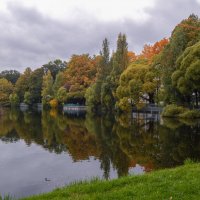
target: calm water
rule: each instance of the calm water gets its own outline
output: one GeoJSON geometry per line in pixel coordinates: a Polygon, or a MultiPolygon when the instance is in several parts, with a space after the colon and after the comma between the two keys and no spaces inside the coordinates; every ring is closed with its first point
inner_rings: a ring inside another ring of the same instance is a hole
{"type": "Polygon", "coordinates": [[[89,179],[96,177],[110,179],[129,174],[140,174],[161,168],[172,167],[183,164],[185,159],[190,158],[200,161],[200,122],[192,120],[181,120],[181,121],[166,119],[162,119],[158,121],[143,119],[131,120],[126,116],[115,117],[111,116],[97,117],[89,115],[83,116],[69,116],[57,113],[56,111],[44,112],[41,113],[32,111],[23,112],[16,110],[6,110],[0,120],[0,194],[10,194],[16,197],[21,197],[46,192],[78,180],[89,179]]]}

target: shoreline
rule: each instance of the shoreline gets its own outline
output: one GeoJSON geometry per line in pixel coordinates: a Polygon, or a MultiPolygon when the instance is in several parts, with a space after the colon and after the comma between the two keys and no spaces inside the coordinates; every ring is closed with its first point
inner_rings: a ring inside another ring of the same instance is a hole
{"type": "Polygon", "coordinates": [[[27,197],[20,200],[50,200],[79,199],[103,199],[101,200],[110,199],[120,200],[127,199],[139,199],[143,200],[168,199],[178,199],[182,200],[187,199],[199,199],[200,193],[200,163],[193,163],[189,162],[182,166],[170,169],[159,170],[142,175],[122,177],[122,178],[107,181],[103,180],[81,181],[83,182],[74,183],[66,187],[57,189],[51,192],[45,194],[27,197]]]}

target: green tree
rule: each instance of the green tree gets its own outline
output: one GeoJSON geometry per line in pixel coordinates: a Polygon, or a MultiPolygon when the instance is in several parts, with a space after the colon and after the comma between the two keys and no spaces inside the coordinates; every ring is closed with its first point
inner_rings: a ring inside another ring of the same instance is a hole
{"type": "Polygon", "coordinates": [[[64,84],[64,76],[63,72],[60,71],[56,76],[55,83],[54,81],[53,87],[53,91],[55,96],[56,96],[58,91],[64,84]]]}
{"type": "Polygon", "coordinates": [[[85,95],[86,101],[86,105],[90,108],[88,109],[92,111],[96,111],[98,110],[98,106],[100,106],[101,99],[100,94],[101,96],[101,84],[97,83],[95,83],[87,89],[85,95]]]}
{"type": "Polygon", "coordinates": [[[37,103],[41,102],[41,94],[43,77],[44,73],[44,69],[43,68],[39,68],[33,71],[32,72],[30,68],[27,68],[23,74],[21,75],[16,83],[15,89],[15,93],[19,96],[20,102],[22,102],[24,101],[25,93],[28,92],[29,92],[30,96],[29,104],[37,103]]]}
{"type": "Polygon", "coordinates": [[[29,105],[33,104],[32,103],[31,94],[29,91],[26,91],[24,95],[24,103],[28,104],[29,105]]]}
{"type": "Polygon", "coordinates": [[[112,58],[113,63],[112,64],[113,66],[111,74],[111,79],[114,84],[113,83],[114,88],[113,92],[115,93],[115,91],[119,83],[119,79],[122,72],[127,68],[128,64],[128,43],[126,41],[126,35],[120,33],[118,36],[117,45],[117,49],[115,53],[113,55],[113,60],[112,58]]]}
{"type": "Polygon", "coordinates": [[[6,71],[2,71],[0,74],[0,78],[4,78],[11,82],[13,84],[15,84],[20,76],[20,72],[19,72],[15,70],[4,70],[6,71]]]}
{"type": "Polygon", "coordinates": [[[86,105],[88,105],[92,111],[98,111],[102,105],[103,103],[103,96],[102,89],[107,77],[111,71],[111,68],[109,54],[109,44],[107,39],[106,37],[103,41],[102,45],[102,49],[100,52],[100,61],[98,65],[97,66],[97,73],[96,82],[87,89],[86,92],[85,96],[86,100],[86,105]]]}
{"type": "Polygon", "coordinates": [[[126,35],[120,33],[118,36],[117,45],[117,49],[115,53],[113,54],[112,63],[112,70],[110,75],[111,89],[112,93],[111,93],[113,96],[113,100],[114,98],[116,102],[116,91],[119,84],[119,79],[122,72],[127,68],[128,64],[128,44],[126,41],[126,35]]]}
{"type": "Polygon", "coordinates": [[[67,97],[67,92],[65,87],[60,87],[57,92],[56,94],[56,98],[59,102],[60,103],[64,103],[66,101],[67,97]]]}
{"type": "Polygon", "coordinates": [[[178,59],[176,65],[176,70],[172,75],[172,81],[173,85],[184,97],[185,101],[189,101],[188,103],[189,103],[194,93],[195,95],[196,106],[198,107],[198,103],[200,95],[200,42],[198,42],[198,43],[192,46],[187,48],[184,52],[178,59]]]}
{"type": "Polygon", "coordinates": [[[11,106],[13,106],[14,107],[19,105],[20,103],[20,101],[18,95],[16,93],[12,93],[9,97],[10,102],[11,106]]]}
{"type": "Polygon", "coordinates": [[[102,50],[100,51],[101,59],[99,66],[97,69],[97,80],[101,81],[105,80],[107,76],[108,76],[111,71],[110,62],[110,56],[109,43],[106,37],[103,41],[102,46],[102,50]]]}
{"type": "Polygon", "coordinates": [[[173,73],[176,69],[176,62],[179,56],[183,53],[186,48],[191,46],[195,44],[200,38],[200,21],[197,15],[191,14],[188,19],[183,20],[181,23],[176,26],[171,35],[169,44],[165,47],[160,57],[159,62],[163,76],[162,77],[162,81],[165,91],[165,99],[166,103],[177,101],[181,101],[180,100],[179,92],[173,87],[171,77],[173,73]]]}
{"type": "Polygon", "coordinates": [[[55,59],[57,60],[51,61],[48,63],[43,65],[43,67],[42,67],[45,73],[48,73],[46,72],[50,71],[54,80],[56,79],[56,75],[61,71],[64,71],[66,69],[67,65],[67,63],[66,62],[59,59],[55,59]]]}
{"type": "Polygon", "coordinates": [[[24,98],[24,96],[25,92],[29,90],[29,79],[31,75],[32,72],[30,68],[26,68],[26,69],[23,74],[22,73],[16,83],[15,88],[15,93],[19,96],[20,102],[23,102],[24,98]]]}
{"type": "Polygon", "coordinates": [[[155,76],[151,68],[146,60],[139,60],[129,65],[131,66],[129,66],[122,74],[121,73],[119,85],[116,93],[118,100],[116,105],[122,110],[125,111],[130,111],[130,110],[133,105],[138,107],[142,106],[145,102],[154,103],[154,98],[156,90],[156,85],[157,87],[155,76]]]}
{"type": "Polygon", "coordinates": [[[113,53],[111,60],[112,68],[111,72],[106,78],[106,80],[102,86],[101,90],[102,98],[102,105],[104,105],[109,110],[113,108],[113,105],[115,105],[116,99],[116,90],[119,84],[119,79],[121,74],[127,67],[129,59],[128,58],[128,44],[126,40],[126,36],[124,33],[122,36],[121,32],[118,36],[117,45],[117,49],[115,53],[113,53]]]}
{"type": "Polygon", "coordinates": [[[31,104],[36,103],[40,103],[42,98],[41,97],[42,85],[44,72],[42,68],[39,68],[35,70],[31,73],[29,80],[27,84],[28,84],[28,91],[30,94],[30,98],[31,104]]]}

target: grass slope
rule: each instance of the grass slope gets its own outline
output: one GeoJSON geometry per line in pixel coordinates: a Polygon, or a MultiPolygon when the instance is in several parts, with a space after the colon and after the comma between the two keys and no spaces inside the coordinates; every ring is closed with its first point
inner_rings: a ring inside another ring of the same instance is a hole
{"type": "Polygon", "coordinates": [[[167,169],[150,173],[144,175],[134,176],[130,176],[114,180],[108,181],[102,181],[96,180],[89,182],[77,183],[62,189],[57,189],[54,191],[43,195],[35,196],[23,199],[24,200],[67,200],[65,199],[74,200],[134,200],[132,199],[141,200],[200,200],[200,164],[186,164],[186,165],[173,169],[167,169]]]}

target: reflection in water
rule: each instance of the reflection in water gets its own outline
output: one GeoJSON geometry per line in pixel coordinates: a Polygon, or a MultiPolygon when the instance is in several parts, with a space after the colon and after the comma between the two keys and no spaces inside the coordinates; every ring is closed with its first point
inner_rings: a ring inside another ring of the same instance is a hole
{"type": "MultiPolygon", "coordinates": [[[[108,115],[101,117],[93,116],[89,115],[76,117],[63,115],[54,110],[49,112],[45,111],[41,113],[31,111],[21,112],[17,110],[7,110],[0,118],[0,138],[4,145],[8,145],[14,143],[24,141],[29,147],[28,151],[34,150],[33,145],[38,145],[43,148],[46,152],[51,152],[58,156],[61,155],[70,156],[71,160],[68,159],[67,165],[72,165],[69,163],[77,163],[80,168],[84,169],[86,160],[92,164],[94,173],[88,174],[88,177],[101,175],[97,168],[103,173],[103,178],[107,179],[116,177],[115,170],[118,176],[122,176],[132,172],[140,173],[150,171],[154,169],[170,167],[182,164],[186,158],[200,160],[200,122],[192,120],[179,120],[163,119],[159,121],[140,119],[131,120],[125,115],[114,117],[108,115]],[[99,161],[99,165],[97,166],[95,159],[99,161]]],[[[51,189],[41,188],[32,192],[28,192],[27,194],[13,193],[19,196],[28,195],[34,193],[44,192],[51,189]]],[[[70,182],[79,179],[87,178],[81,174],[78,176],[70,177],[70,182]]],[[[9,167],[7,166],[2,169],[4,174],[9,167]]],[[[23,159],[23,162],[30,162],[29,160],[23,159]]],[[[70,168],[67,176],[71,176],[70,168]]],[[[51,172],[55,173],[56,168],[51,172]]],[[[0,193],[5,191],[0,189],[0,193]]],[[[12,182],[12,176],[9,181],[12,182]]],[[[30,187],[30,191],[34,189],[30,187]]],[[[68,182],[63,181],[63,184],[68,182]]],[[[51,169],[53,165],[48,168],[51,169]]],[[[39,152],[37,155],[40,156],[39,152]]]]}

